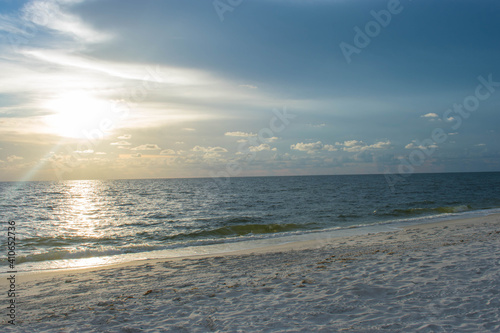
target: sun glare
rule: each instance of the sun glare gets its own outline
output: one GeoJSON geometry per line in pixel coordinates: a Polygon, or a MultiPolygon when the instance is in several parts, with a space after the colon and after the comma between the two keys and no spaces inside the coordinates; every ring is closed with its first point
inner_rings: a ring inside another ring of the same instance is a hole
{"type": "MultiPolygon", "coordinates": [[[[55,113],[46,117],[46,122],[49,127],[49,131],[54,134],[64,137],[73,138],[86,138],[89,132],[100,128],[104,120],[109,120],[111,111],[110,103],[106,101],[98,99],[85,93],[78,92],[76,93],[69,93],[52,100],[47,103],[46,107],[55,113]]],[[[101,132],[105,135],[105,130],[101,132]]]]}

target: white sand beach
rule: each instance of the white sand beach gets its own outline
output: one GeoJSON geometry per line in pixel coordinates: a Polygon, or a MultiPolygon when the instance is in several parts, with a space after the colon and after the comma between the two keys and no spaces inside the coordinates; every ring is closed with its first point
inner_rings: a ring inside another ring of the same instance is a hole
{"type": "MultiPolygon", "coordinates": [[[[5,305],[1,331],[25,332],[294,332],[500,332],[500,214],[485,217],[413,226],[398,231],[292,244],[231,254],[137,262],[108,267],[17,276],[17,299],[16,326],[8,325],[5,305]]],[[[8,281],[3,277],[0,287],[6,290],[8,281]]]]}

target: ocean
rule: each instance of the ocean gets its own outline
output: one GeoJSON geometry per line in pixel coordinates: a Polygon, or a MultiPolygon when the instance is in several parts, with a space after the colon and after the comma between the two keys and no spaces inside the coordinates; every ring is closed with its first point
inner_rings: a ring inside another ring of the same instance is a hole
{"type": "Polygon", "coordinates": [[[447,219],[473,217],[500,212],[500,172],[482,173],[413,174],[392,191],[383,175],[307,176],[234,178],[226,182],[209,179],[87,180],[55,182],[0,182],[0,219],[4,228],[0,233],[0,243],[5,253],[0,260],[4,272],[7,268],[7,221],[15,221],[16,245],[16,267],[19,272],[33,272],[47,270],[97,266],[134,260],[172,257],[246,249],[300,240],[325,238],[372,232],[393,230],[409,224],[425,223],[447,219]]]}

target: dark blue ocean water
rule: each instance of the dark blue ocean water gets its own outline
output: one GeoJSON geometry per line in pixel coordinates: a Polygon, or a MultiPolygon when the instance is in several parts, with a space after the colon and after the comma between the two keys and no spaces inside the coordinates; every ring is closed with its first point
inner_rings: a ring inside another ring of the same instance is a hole
{"type": "MultiPolygon", "coordinates": [[[[49,182],[0,183],[0,219],[4,222],[16,220],[17,260],[19,269],[32,270],[104,263],[109,258],[127,254],[136,255],[129,258],[142,258],[155,257],[161,251],[213,244],[225,244],[294,235],[328,232],[357,226],[428,222],[440,218],[473,216],[500,211],[500,173],[458,173],[454,174],[414,174],[392,192],[383,175],[319,176],[235,178],[228,182],[217,182],[212,179],[97,180],[49,182]]],[[[3,223],[4,231],[0,231],[1,246],[5,248],[7,224],[3,223]]],[[[4,257],[0,263],[6,264],[4,257]]]]}

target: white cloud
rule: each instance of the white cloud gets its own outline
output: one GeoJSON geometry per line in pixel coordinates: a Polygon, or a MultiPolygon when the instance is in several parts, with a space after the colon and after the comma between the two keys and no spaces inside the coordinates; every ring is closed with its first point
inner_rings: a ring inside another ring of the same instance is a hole
{"type": "Polygon", "coordinates": [[[313,153],[322,149],[323,149],[323,145],[321,141],[318,141],[314,143],[305,143],[301,142],[296,144],[292,144],[289,148],[293,150],[304,151],[308,153],[313,153]]]}
{"type": "Polygon", "coordinates": [[[292,150],[304,151],[310,154],[317,152],[321,150],[332,152],[340,150],[335,146],[343,146],[342,149],[343,151],[352,152],[362,152],[367,150],[376,149],[385,149],[390,147],[391,143],[389,140],[385,141],[380,141],[373,144],[369,145],[361,141],[355,140],[349,140],[342,143],[338,142],[334,145],[330,144],[324,144],[320,141],[313,143],[298,143],[290,146],[292,150]]]}
{"type": "Polygon", "coordinates": [[[330,151],[330,152],[337,151],[339,150],[333,145],[327,144],[323,146],[323,150],[330,151]]]}
{"type": "Polygon", "coordinates": [[[110,143],[110,145],[115,146],[128,146],[132,144],[126,141],[118,141],[120,142],[116,142],[110,143]]]}
{"type": "Polygon", "coordinates": [[[144,144],[136,147],[130,149],[132,150],[140,151],[151,150],[161,150],[161,148],[156,144],[144,144]]]}
{"type": "Polygon", "coordinates": [[[214,153],[226,153],[227,151],[228,150],[222,147],[208,147],[196,146],[191,150],[195,152],[214,153]]]}
{"type": "Polygon", "coordinates": [[[25,26],[23,30],[23,22],[17,18],[8,15],[4,15],[0,14],[0,30],[13,35],[20,35],[24,36],[29,37],[30,33],[26,28],[29,28],[25,26]]]}
{"type": "Polygon", "coordinates": [[[343,150],[349,152],[361,152],[368,149],[366,146],[353,146],[351,147],[344,147],[343,150]]]}
{"type": "Polygon", "coordinates": [[[486,144],[482,143],[478,143],[480,144],[476,144],[475,146],[480,147],[486,146],[486,144]]]}
{"type": "Polygon", "coordinates": [[[433,149],[438,148],[438,146],[434,144],[426,146],[420,145],[422,144],[416,144],[418,143],[417,140],[413,140],[411,143],[406,145],[405,148],[406,149],[422,149],[420,150],[433,149]]]}
{"type": "Polygon", "coordinates": [[[13,155],[11,155],[7,157],[7,161],[9,162],[13,162],[19,160],[23,160],[24,158],[19,156],[13,155]]]}
{"type": "Polygon", "coordinates": [[[43,26],[56,31],[62,34],[67,35],[77,40],[89,43],[96,43],[105,41],[111,38],[110,34],[97,31],[86,24],[77,16],[68,13],[63,11],[60,5],[62,3],[75,3],[79,1],[42,0],[44,1],[33,1],[26,4],[23,9],[23,18],[29,22],[31,22],[39,26],[43,26]]]}
{"type": "Polygon", "coordinates": [[[164,149],[166,150],[162,150],[160,153],[160,155],[172,155],[177,154],[175,150],[171,149],[164,149]]]}
{"type": "Polygon", "coordinates": [[[362,141],[354,140],[350,140],[343,143],[341,143],[337,142],[336,145],[345,147],[341,148],[345,151],[350,152],[362,152],[367,150],[376,149],[386,149],[390,147],[391,143],[389,140],[377,142],[371,145],[368,145],[362,141]]]}
{"type": "Polygon", "coordinates": [[[249,149],[251,152],[268,151],[277,151],[277,148],[272,148],[267,144],[261,144],[258,146],[253,146],[249,147],[249,149]]]}
{"type": "Polygon", "coordinates": [[[350,141],[346,141],[341,145],[344,145],[346,147],[352,147],[360,145],[364,145],[365,144],[361,141],[355,140],[348,140],[350,141]]]}
{"type": "Polygon", "coordinates": [[[258,89],[258,88],[257,86],[245,84],[246,85],[239,85],[239,87],[251,89],[258,89]]]}
{"type": "Polygon", "coordinates": [[[420,116],[423,118],[438,118],[439,116],[435,113],[427,113],[427,114],[420,116]]]}
{"type": "Polygon", "coordinates": [[[237,131],[233,132],[227,132],[224,134],[225,136],[238,137],[254,137],[258,135],[256,134],[243,132],[241,131],[237,131]]]}
{"type": "Polygon", "coordinates": [[[388,140],[386,141],[380,141],[372,145],[368,146],[371,149],[383,149],[388,148],[391,144],[392,143],[388,140]]]}
{"type": "Polygon", "coordinates": [[[79,154],[93,154],[94,152],[94,150],[90,149],[86,150],[82,150],[84,151],[80,150],[74,151],[74,153],[79,154]]]}
{"type": "Polygon", "coordinates": [[[124,140],[128,140],[132,138],[133,137],[129,134],[124,134],[124,135],[117,137],[117,139],[124,140]]]}

